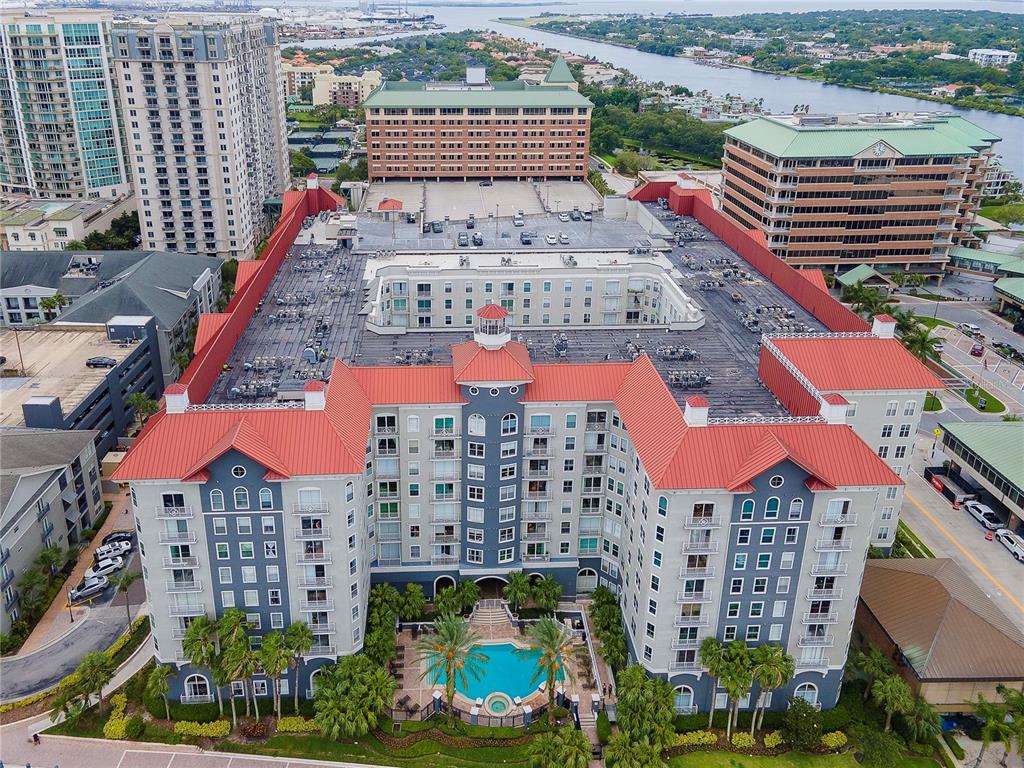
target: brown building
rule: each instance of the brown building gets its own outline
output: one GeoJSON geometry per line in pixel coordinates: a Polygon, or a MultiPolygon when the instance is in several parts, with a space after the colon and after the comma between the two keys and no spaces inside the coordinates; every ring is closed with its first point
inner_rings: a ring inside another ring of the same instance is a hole
{"type": "Polygon", "coordinates": [[[889,271],[898,269],[940,276],[953,248],[974,239],[968,227],[977,212],[983,181],[998,137],[956,116],[827,116],[795,115],[761,118],[727,130],[723,167],[722,210],[743,225],[765,231],[771,251],[795,266],[827,267],[838,274],[864,262],[889,271]]]}
{"type": "Polygon", "coordinates": [[[980,694],[990,701],[1000,700],[995,688],[1001,684],[1017,690],[1024,690],[1024,635],[952,559],[869,559],[865,568],[853,633],[859,641],[874,645],[893,660],[897,671],[917,694],[921,695],[940,712],[972,711],[971,703],[980,694]]]}
{"type": "Polygon", "coordinates": [[[543,84],[533,86],[522,81],[488,82],[481,67],[468,67],[466,82],[386,82],[365,100],[369,180],[507,178],[523,180],[557,178],[584,179],[588,170],[590,121],[593,104],[576,90],[577,85],[563,59],[555,62],[543,84]]]}

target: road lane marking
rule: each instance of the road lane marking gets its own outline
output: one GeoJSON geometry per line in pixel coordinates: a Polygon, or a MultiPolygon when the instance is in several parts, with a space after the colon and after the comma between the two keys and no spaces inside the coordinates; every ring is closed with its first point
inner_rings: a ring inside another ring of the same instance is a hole
{"type": "Polygon", "coordinates": [[[1017,609],[1024,613],[1024,604],[1010,593],[979,561],[953,537],[934,515],[933,515],[918,502],[909,491],[905,491],[905,496],[972,564],[1008,599],[1012,602],[1017,609]]]}

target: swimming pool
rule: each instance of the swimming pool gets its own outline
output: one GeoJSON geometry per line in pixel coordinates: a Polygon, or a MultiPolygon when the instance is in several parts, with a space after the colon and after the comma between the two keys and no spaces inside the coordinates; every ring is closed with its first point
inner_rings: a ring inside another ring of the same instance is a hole
{"type": "MultiPolygon", "coordinates": [[[[481,663],[484,672],[479,679],[467,674],[465,689],[457,681],[456,690],[471,700],[485,697],[498,691],[512,697],[525,698],[536,690],[543,683],[543,678],[537,680],[535,684],[531,684],[536,668],[536,660],[541,654],[536,651],[516,652],[517,648],[514,644],[476,645],[473,649],[479,651],[488,657],[487,661],[481,663]]],[[[443,671],[431,682],[436,685],[444,685],[446,680],[443,671]]],[[[564,675],[560,672],[557,679],[563,679],[564,675]]]]}

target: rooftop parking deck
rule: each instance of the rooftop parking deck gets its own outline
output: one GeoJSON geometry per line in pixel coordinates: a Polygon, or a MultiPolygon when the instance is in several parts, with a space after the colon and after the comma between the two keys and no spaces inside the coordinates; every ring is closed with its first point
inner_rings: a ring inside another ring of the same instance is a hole
{"type": "MultiPolygon", "coordinates": [[[[627,360],[646,351],[679,401],[698,391],[710,400],[713,417],[786,416],[773,395],[757,381],[759,339],[762,332],[824,331],[824,327],[692,218],[679,217],[652,204],[645,206],[671,232],[679,225],[696,236],[681,247],[668,242],[658,261],[669,260],[678,272],[677,283],[703,308],[708,322],[696,331],[670,331],[637,325],[612,329],[562,328],[555,324],[515,330],[512,337],[528,345],[535,362],[627,360]]],[[[292,248],[210,394],[209,402],[270,402],[280,391],[300,392],[304,380],[325,377],[334,357],[353,365],[444,364],[451,362],[450,346],[472,337],[468,331],[416,331],[398,335],[379,335],[366,329],[364,275],[371,272],[362,248],[355,254],[328,246],[304,245],[292,248]]],[[[635,247],[634,239],[652,239],[638,224],[595,217],[593,225],[608,249],[635,247]]],[[[563,229],[579,242],[592,222],[560,222],[554,216],[550,227],[563,229]]],[[[398,250],[390,238],[392,223],[376,222],[369,226],[370,232],[380,230],[381,246],[398,250]]],[[[528,217],[525,231],[539,231],[546,216],[528,217]]],[[[400,252],[386,263],[418,263],[400,252]]],[[[421,241],[417,225],[394,224],[412,228],[411,239],[421,241]]],[[[364,216],[358,224],[361,238],[368,233],[364,216]]],[[[452,254],[469,254],[472,263],[473,249],[455,248],[452,254]]],[[[533,247],[539,252],[558,250],[548,246],[533,247]]],[[[567,253],[584,247],[563,246],[567,253]]]]}

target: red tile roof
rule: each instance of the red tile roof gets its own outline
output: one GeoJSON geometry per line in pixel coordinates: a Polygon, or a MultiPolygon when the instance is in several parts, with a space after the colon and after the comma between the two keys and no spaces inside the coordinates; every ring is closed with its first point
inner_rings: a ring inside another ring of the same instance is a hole
{"type": "Polygon", "coordinates": [[[508,317],[508,312],[506,309],[499,305],[491,303],[492,304],[486,304],[476,311],[477,316],[483,319],[497,320],[508,317]]]}
{"type": "Polygon", "coordinates": [[[614,400],[632,364],[624,362],[607,363],[563,363],[535,364],[533,368],[535,377],[534,382],[526,388],[523,402],[610,402],[614,400]]]}
{"type": "Polygon", "coordinates": [[[938,377],[904,348],[899,340],[878,338],[874,336],[842,337],[815,337],[775,338],[771,340],[782,354],[820,391],[903,390],[943,389],[944,385],[938,377]]]}
{"type": "Polygon", "coordinates": [[[815,286],[826,292],[829,290],[826,282],[824,273],[821,269],[807,268],[802,268],[797,271],[799,275],[815,286]]]}
{"type": "Polygon", "coordinates": [[[848,404],[849,401],[844,397],[837,393],[828,393],[823,396],[823,399],[828,403],[834,405],[839,405],[848,404]]]}
{"type": "Polygon", "coordinates": [[[528,349],[522,343],[510,342],[496,350],[487,350],[474,341],[468,341],[452,346],[454,380],[459,383],[526,382],[534,382],[535,376],[528,349]]]}
{"type": "Polygon", "coordinates": [[[257,274],[266,262],[255,260],[243,260],[238,263],[236,275],[235,286],[236,292],[240,290],[251,278],[257,274]]]}
{"type": "Polygon", "coordinates": [[[384,198],[378,205],[378,211],[389,211],[402,210],[404,206],[402,201],[394,198],[384,198]]]}
{"type": "Polygon", "coordinates": [[[379,404],[398,404],[402,405],[464,403],[460,388],[454,381],[452,366],[375,366],[351,368],[353,375],[372,403],[379,404]]]}
{"type": "Polygon", "coordinates": [[[228,313],[202,313],[199,318],[194,342],[193,351],[197,353],[214,338],[229,318],[228,313]]]}

